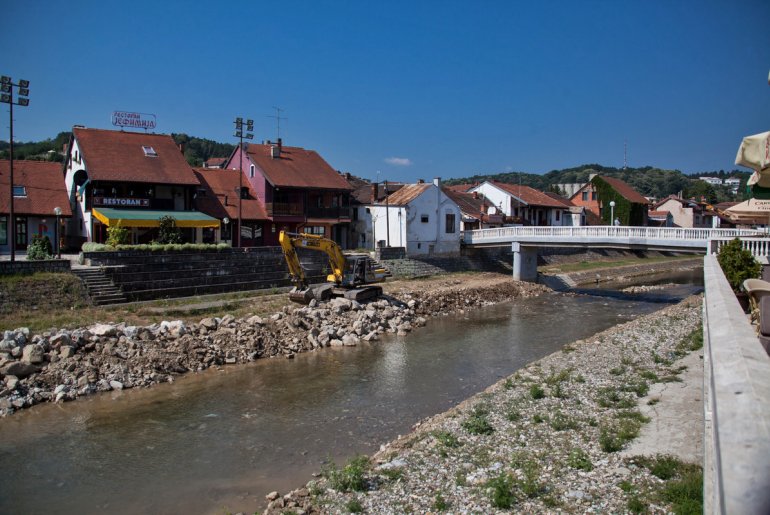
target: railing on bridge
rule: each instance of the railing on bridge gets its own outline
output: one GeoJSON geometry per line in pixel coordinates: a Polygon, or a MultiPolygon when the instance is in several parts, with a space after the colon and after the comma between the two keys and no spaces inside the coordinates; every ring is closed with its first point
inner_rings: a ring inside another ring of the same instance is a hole
{"type": "Polygon", "coordinates": [[[576,226],[554,227],[515,226],[467,231],[463,232],[463,241],[467,244],[478,244],[493,241],[509,240],[514,241],[520,238],[528,238],[557,239],[570,237],[579,238],[587,238],[616,239],[620,240],[631,239],[665,240],[674,241],[701,241],[705,244],[709,239],[759,236],[761,231],[741,229],[673,228],[610,226],[576,226]]]}
{"type": "MultiPolygon", "coordinates": [[[[740,240],[743,248],[750,251],[755,258],[764,261],[770,257],[770,238],[766,237],[762,238],[758,237],[741,237],[740,240]]],[[[710,241],[709,248],[709,254],[718,254],[722,247],[734,239],[735,238],[715,238],[710,241]]]]}

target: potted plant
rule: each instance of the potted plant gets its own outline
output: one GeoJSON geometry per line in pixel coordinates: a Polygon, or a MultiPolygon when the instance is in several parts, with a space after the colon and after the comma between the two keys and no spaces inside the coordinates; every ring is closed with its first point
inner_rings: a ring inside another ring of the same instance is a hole
{"type": "Polygon", "coordinates": [[[761,264],[755,259],[750,251],[743,249],[741,242],[738,238],[736,238],[721,248],[718,257],[719,264],[728,281],[745,312],[748,312],[749,301],[747,293],[741,290],[743,282],[747,279],[760,277],[761,271],[761,264]]]}

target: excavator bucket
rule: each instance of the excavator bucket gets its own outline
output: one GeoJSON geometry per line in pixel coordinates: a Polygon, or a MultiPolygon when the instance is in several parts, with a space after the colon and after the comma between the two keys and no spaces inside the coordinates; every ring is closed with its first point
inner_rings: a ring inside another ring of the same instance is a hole
{"type": "Polygon", "coordinates": [[[313,292],[311,288],[299,289],[295,287],[289,292],[289,299],[293,302],[305,305],[309,304],[314,298],[313,292]]]}

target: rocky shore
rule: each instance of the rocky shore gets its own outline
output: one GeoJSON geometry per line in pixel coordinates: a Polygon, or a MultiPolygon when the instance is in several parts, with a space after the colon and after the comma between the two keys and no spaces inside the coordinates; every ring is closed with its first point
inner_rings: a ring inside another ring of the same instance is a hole
{"type": "Polygon", "coordinates": [[[447,412],[417,424],[412,433],[385,445],[372,458],[358,456],[343,466],[330,465],[313,482],[282,497],[277,491],[268,495],[267,513],[496,513],[511,510],[527,513],[699,512],[700,469],[669,456],[628,456],[621,452],[651,420],[639,410],[640,405],[653,406],[661,399],[648,393],[654,383],[677,383],[686,368],[677,361],[702,346],[701,321],[702,297],[694,297],[678,304],[569,345],[564,349],[530,365],[447,412]]]}
{"type": "Polygon", "coordinates": [[[513,282],[509,277],[492,274],[480,274],[481,279],[470,285],[467,281],[449,279],[430,288],[421,288],[420,280],[389,288],[388,295],[379,300],[364,304],[340,298],[303,307],[288,304],[280,311],[268,317],[252,315],[238,318],[228,315],[203,319],[194,323],[177,320],[139,327],[122,324],[102,324],[71,330],[53,330],[33,335],[27,328],[5,331],[0,346],[0,417],[42,402],[62,402],[93,393],[154,385],[171,381],[188,372],[276,357],[292,358],[296,353],[343,345],[353,346],[362,341],[375,341],[384,333],[406,334],[415,328],[424,325],[428,318],[516,298],[537,295],[547,290],[544,286],[513,282]]]}

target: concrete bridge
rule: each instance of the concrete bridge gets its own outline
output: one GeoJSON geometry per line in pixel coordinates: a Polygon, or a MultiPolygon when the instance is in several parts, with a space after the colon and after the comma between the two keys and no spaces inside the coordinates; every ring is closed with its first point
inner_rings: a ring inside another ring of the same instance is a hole
{"type": "Polygon", "coordinates": [[[617,248],[622,249],[705,252],[710,249],[709,241],[715,239],[754,237],[762,235],[761,231],[740,229],[655,228],[651,227],[605,226],[567,227],[530,227],[519,226],[467,231],[463,233],[463,241],[466,246],[477,247],[497,247],[510,245],[514,254],[513,267],[513,279],[533,282],[537,280],[537,247],[617,248]]]}

